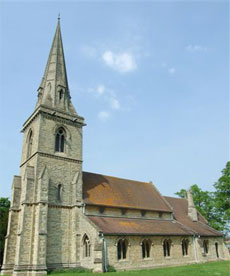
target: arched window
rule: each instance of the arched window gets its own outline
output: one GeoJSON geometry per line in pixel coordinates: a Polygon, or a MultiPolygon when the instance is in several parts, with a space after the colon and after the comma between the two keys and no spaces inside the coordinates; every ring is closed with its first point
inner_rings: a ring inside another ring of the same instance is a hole
{"type": "Polygon", "coordinates": [[[183,256],[187,256],[188,254],[188,247],[189,243],[188,239],[183,239],[181,244],[182,248],[182,252],[183,256]]]}
{"type": "Polygon", "coordinates": [[[64,129],[63,128],[59,128],[56,134],[55,139],[55,151],[58,152],[64,152],[65,144],[65,138],[66,134],[64,129]]]}
{"type": "Polygon", "coordinates": [[[90,241],[87,235],[85,235],[83,239],[83,256],[86,257],[90,257],[90,241]]]}
{"type": "Polygon", "coordinates": [[[127,256],[128,242],[126,239],[120,239],[117,244],[117,254],[118,260],[122,259],[126,259],[127,256]]]}
{"type": "Polygon", "coordinates": [[[58,201],[61,201],[61,196],[62,186],[60,183],[58,186],[57,197],[58,201]]]}
{"type": "Polygon", "coordinates": [[[167,239],[166,238],[163,242],[163,249],[164,257],[169,257],[170,255],[171,244],[171,240],[167,239]]]}
{"type": "Polygon", "coordinates": [[[203,246],[204,254],[208,254],[208,240],[204,240],[203,242],[203,246]]]}
{"type": "Polygon", "coordinates": [[[149,258],[150,256],[151,241],[149,240],[144,239],[141,244],[142,246],[142,256],[143,260],[145,258],[149,258]]]}
{"type": "Polygon", "coordinates": [[[59,92],[59,100],[61,100],[63,96],[63,92],[62,88],[59,92]]]}
{"type": "Polygon", "coordinates": [[[33,133],[31,129],[28,135],[28,139],[27,152],[27,158],[29,158],[31,156],[32,150],[33,137],[33,133]]]}

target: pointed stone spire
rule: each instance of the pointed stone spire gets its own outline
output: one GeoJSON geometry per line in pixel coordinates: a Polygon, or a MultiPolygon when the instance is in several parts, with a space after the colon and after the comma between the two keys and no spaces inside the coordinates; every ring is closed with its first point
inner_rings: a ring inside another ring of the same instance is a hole
{"type": "Polygon", "coordinates": [[[37,106],[41,105],[45,105],[53,108],[63,110],[69,113],[76,115],[76,112],[71,102],[71,100],[68,83],[66,68],[65,62],[64,51],[62,41],[61,31],[60,24],[60,14],[58,17],[58,21],[56,29],[48,59],[43,77],[40,85],[38,89],[38,99],[37,106]]]}
{"type": "Polygon", "coordinates": [[[198,219],[197,215],[197,211],[194,204],[193,197],[191,189],[190,188],[187,192],[188,208],[188,215],[193,221],[197,221],[198,219]]]}

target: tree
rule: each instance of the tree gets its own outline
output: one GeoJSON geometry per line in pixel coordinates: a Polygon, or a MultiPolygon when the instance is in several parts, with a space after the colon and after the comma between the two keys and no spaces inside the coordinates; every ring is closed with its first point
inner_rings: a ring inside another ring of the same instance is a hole
{"type": "MultiPolygon", "coordinates": [[[[194,203],[197,210],[205,217],[209,224],[211,226],[217,229],[216,222],[218,219],[215,214],[215,208],[214,204],[213,193],[206,191],[204,191],[195,184],[196,185],[192,185],[190,189],[191,189],[193,196],[194,203]]],[[[181,189],[180,191],[175,194],[178,195],[183,198],[186,198],[187,196],[187,192],[185,189],[181,189]]]]}
{"type": "Polygon", "coordinates": [[[229,234],[230,230],[230,179],[230,162],[227,162],[226,166],[222,171],[222,175],[214,185],[214,186],[216,190],[214,193],[215,201],[216,214],[221,218],[221,223],[223,226],[223,231],[227,234],[229,234]]]}
{"type": "MultiPolygon", "coordinates": [[[[204,191],[200,188],[196,184],[191,186],[191,189],[193,196],[194,203],[196,208],[207,220],[209,225],[214,228],[227,234],[229,233],[230,225],[230,162],[228,162],[225,169],[222,170],[222,175],[219,179],[214,185],[215,191],[213,192],[204,191]]],[[[185,189],[181,189],[180,191],[175,194],[183,198],[187,198],[187,193],[185,189]]]]}
{"type": "Polygon", "coordinates": [[[10,202],[8,198],[0,198],[0,265],[2,264],[3,260],[4,246],[6,233],[7,233],[8,215],[10,206],[10,202]]]}

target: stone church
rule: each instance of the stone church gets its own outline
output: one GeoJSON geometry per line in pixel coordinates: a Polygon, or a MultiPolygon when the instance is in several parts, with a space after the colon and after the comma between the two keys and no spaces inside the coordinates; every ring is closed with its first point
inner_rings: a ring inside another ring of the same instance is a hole
{"type": "Polygon", "coordinates": [[[116,270],[145,268],[183,264],[230,258],[223,242],[223,235],[209,226],[203,216],[195,209],[191,193],[184,199],[162,196],[153,183],[141,182],[82,171],[82,130],[85,125],[84,118],[78,115],[72,103],[68,83],[59,19],[44,74],[38,90],[38,100],[34,111],[24,124],[22,132],[24,136],[19,176],[14,176],[12,187],[12,195],[8,226],[8,230],[5,241],[4,261],[1,270],[1,274],[26,275],[41,275],[52,269],[84,267],[91,269],[95,272],[107,271],[109,266],[113,266],[116,270]]]}

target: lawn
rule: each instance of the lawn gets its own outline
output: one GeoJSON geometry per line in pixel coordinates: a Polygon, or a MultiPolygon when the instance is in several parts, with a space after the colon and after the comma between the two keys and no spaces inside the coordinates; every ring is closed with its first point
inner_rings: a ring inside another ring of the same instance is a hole
{"type": "Polygon", "coordinates": [[[218,262],[212,262],[201,264],[195,264],[183,266],[174,267],[160,268],[148,270],[125,271],[115,272],[109,272],[105,274],[103,273],[95,273],[95,274],[87,272],[80,273],[75,271],[58,273],[58,272],[51,273],[51,276],[65,276],[72,276],[76,275],[83,276],[101,275],[116,276],[168,276],[230,276],[230,261],[220,261],[218,262]]]}

